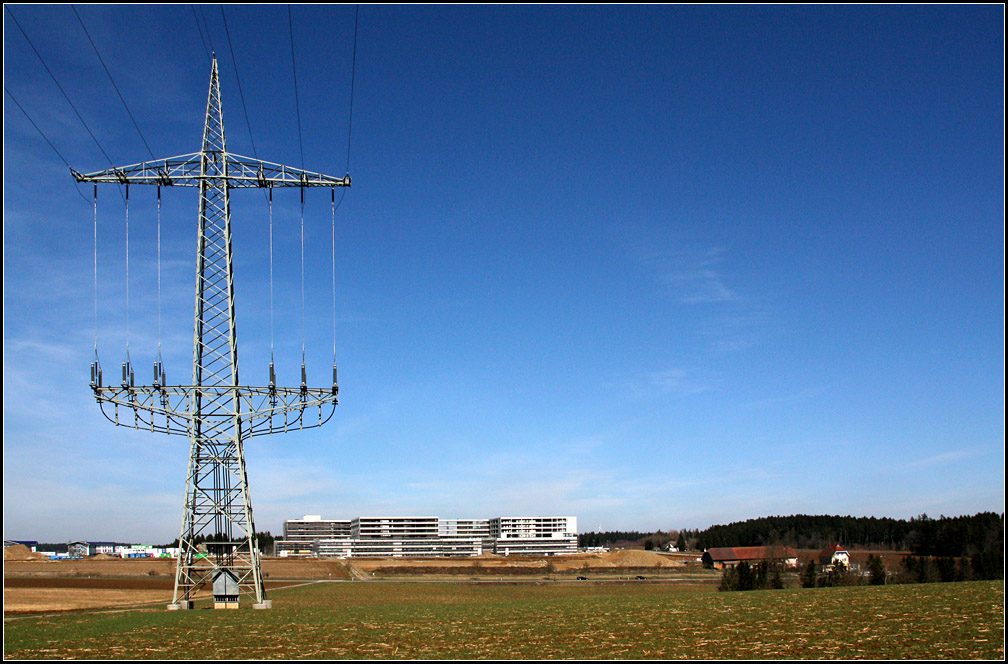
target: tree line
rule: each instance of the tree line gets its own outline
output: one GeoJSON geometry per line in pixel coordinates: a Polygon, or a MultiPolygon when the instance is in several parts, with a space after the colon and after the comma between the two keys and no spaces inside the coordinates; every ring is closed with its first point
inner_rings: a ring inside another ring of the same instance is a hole
{"type": "MultiPolygon", "coordinates": [[[[999,552],[979,552],[971,556],[953,557],[905,556],[896,569],[887,569],[881,557],[870,553],[864,567],[853,569],[841,564],[820,565],[812,560],[808,561],[798,576],[798,582],[804,588],[915,583],[926,583],[983,580],[1000,580],[1004,578],[1003,555],[999,552]]],[[[785,578],[789,575],[780,561],[761,560],[751,565],[744,561],[735,566],[723,568],[719,591],[738,591],[780,589],[786,586],[785,578]]]]}
{"type": "MultiPolygon", "coordinates": [[[[268,555],[272,555],[275,538],[269,531],[256,531],[257,549],[263,554],[268,555]]],[[[217,533],[212,535],[200,534],[196,535],[193,539],[194,544],[198,545],[206,542],[225,541],[229,541],[232,539],[222,533],[217,533]]],[[[170,544],[157,545],[161,548],[177,548],[179,545],[179,538],[175,538],[170,544]]]]}
{"type": "Polygon", "coordinates": [[[696,534],[697,548],[785,545],[800,549],[816,549],[838,543],[844,546],[910,552],[918,556],[959,557],[992,552],[1004,553],[1004,515],[984,512],[969,516],[929,518],[926,514],[907,520],[887,518],[817,515],[772,516],[710,527],[696,534]]]}
{"type": "Polygon", "coordinates": [[[636,531],[608,531],[604,532],[596,532],[582,533],[578,535],[578,546],[581,548],[591,547],[610,546],[619,543],[642,543],[642,541],[650,537],[654,537],[664,535],[660,531],[653,533],[647,533],[636,531]]]}
{"type": "Polygon", "coordinates": [[[578,548],[597,547],[641,547],[647,550],[657,550],[666,548],[670,544],[682,551],[688,549],[690,540],[695,544],[696,531],[680,530],[672,530],[666,531],[645,532],[633,531],[612,531],[583,533],[578,535],[578,548]]]}

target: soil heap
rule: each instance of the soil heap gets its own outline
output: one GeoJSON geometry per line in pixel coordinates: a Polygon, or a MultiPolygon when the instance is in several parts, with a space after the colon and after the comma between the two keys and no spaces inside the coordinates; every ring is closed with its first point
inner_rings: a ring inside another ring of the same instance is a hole
{"type": "Polygon", "coordinates": [[[16,544],[10,546],[4,547],[4,561],[23,561],[47,559],[48,557],[31,551],[27,546],[20,544],[16,544]]]}

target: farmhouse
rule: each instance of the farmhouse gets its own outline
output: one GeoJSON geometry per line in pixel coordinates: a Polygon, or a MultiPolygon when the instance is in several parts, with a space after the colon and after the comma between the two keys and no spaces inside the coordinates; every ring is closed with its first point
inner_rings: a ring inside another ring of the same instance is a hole
{"type": "Polygon", "coordinates": [[[721,569],[725,567],[733,567],[744,561],[751,565],[763,561],[783,563],[786,567],[797,568],[798,555],[794,548],[781,546],[755,546],[751,547],[728,547],[712,548],[705,551],[701,559],[705,566],[721,569]]]}
{"type": "Polygon", "coordinates": [[[819,564],[824,568],[831,569],[836,565],[840,565],[845,568],[850,568],[850,554],[839,544],[824,549],[819,553],[818,560],[819,564]]]}

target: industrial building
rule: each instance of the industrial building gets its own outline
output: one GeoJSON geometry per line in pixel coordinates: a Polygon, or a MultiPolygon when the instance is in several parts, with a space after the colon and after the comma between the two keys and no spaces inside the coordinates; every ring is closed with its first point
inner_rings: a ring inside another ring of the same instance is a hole
{"type": "Polygon", "coordinates": [[[92,542],[76,541],[68,543],[68,556],[75,557],[87,557],[100,554],[113,555],[115,552],[116,542],[92,542]]]}
{"type": "MultiPolygon", "coordinates": [[[[149,545],[135,544],[124,544],[112,542],[95,542],[76,541],[68,543],[66,556],[73,558],[83,558],[102,554],[114,557],[129,558],[178,558],[178,547],[157,547],[149,545]]],[[[59,557],[54,552],[52,557],[59,557]]]]}
{"type": "Polygon", "coordinates": [[[359,517],[352,520],[323,520],[320,515],[307,515],[300,519],[287,520],[284,525],[284,539],[275,541],[274,552],[277,556],[366,557],[474,557],[486,552],[502,555],[560,555],[577,553],[577,517],[497,517],[489,519],[441,519],[436,516],[393,516],[359,517]]]}

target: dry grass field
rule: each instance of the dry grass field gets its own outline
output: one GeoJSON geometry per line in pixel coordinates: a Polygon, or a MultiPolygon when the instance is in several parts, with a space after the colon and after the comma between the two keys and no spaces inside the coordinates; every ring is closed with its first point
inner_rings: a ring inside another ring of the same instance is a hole
{"type": "MultiPolygon", "coordinates": [[[[213,611],[205,600],[194,611],[168,612],[163,607],[5,616],[4,659],[719,659],[1004,659],[1004,594],[1001,582],[982,582],[720,593],[710,584],[622,581],[526,581],[513,582],[303,582],[272,586],[273,610],[213,611]]],[[[79,589],[64,588],[71,596],[79,589]]]]}
{"type": "Polygon", "coordinates": [[[524,557],[429,560],[379,559],[355,560],[265,558],[262,565],[273,610],[213,611],[207,595],[197,598],[195,611],[166,612],[173,590],[174,560],[98,559],[55,561],[4,556],[4,659],[371,659],[1004,659],[1004,587],[1002,581],[722,593],[716,591],[720,573],[702,569],[693,554],[668,555],[636,550],[545,559],[524,557]]]}

